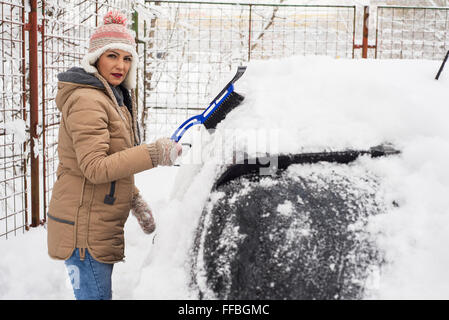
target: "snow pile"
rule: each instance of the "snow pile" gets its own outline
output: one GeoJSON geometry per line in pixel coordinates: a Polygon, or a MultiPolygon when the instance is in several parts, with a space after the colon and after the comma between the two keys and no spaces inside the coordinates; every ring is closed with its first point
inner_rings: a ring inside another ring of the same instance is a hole
{"type": "Polygon", "coordinates": [[[235,141],[239,148],[247,148],[249,153],[265,150],[256,150],[247,142],[250,130],[259,134],[263,130],[280,136],[272,140],[279,144],[273,147],[281,152],[291,153],[355,148],[364,149],[388,141],[402,149],[420,137],[440,137],[447,140],[449,133],[444,115],[447,114],[446,102],[449,96],[447,73],[438,81],[433,80],[440,63],[434,61],[336,60],[325,57],[294,57],[275,61],[255,61],[250,64],[247,72],[236,85],[236,91],[247,93],[245,104],[230,114],[228,119],[218,127],[229,141],[235,141]]]}
{"type": "MultiPolygon", "coordinates": [[[[201,149],[202,159],[180,167],[153,169],[136,175],[136,184],[153,209],[157,225],[156,236],[142,234],[134,218],[130,217],[125,227],[126,247],[126,263],[116,264],[113,275],[113,290],[115,299],[195,299],[197,294],[189,289],[189,254],[198,220],[219,168],[211,152],[218,149],[225,160],[234,151],[244,151],[251,155],[267,152],[293,153],[328,150],[365,149],[384,142],[390,142],[403,152],[400,156],[372,160],[364,157],[359,161],[382,179],[387,199],[399,205],[386,215],[372,217],[369,229],[386,255],[387,263],[380,273],[373,275],[368,284],[371,294],[368,298],[427,298],[448,299],[449,259],[445,246],[449,241],[449,142],[449,130],[446,121],[449,115],[449,70],[445,70],[438,81],[433,79],[440,65],[439,61],[338,60],[325,57],[293,57],[288,59],[251,62],[245,74],[236,84],[236,91],[245,95],[245,102],[229,114],[227,120],[219,125],[215,134],[204,139],[207,143],[194,142],[194,149],[201,149]]],[[[46,254],[45,229],[39,228],[26,235],[0,244],[2,255],[0,262],[0,298],[71,298],[70,288],[65,283],[66,276],[63,264],[49,259],[46,254]]],[[[288,214],[288,207],[285,203],[279,210],[288,214]]],[[[233,76],[232,72],[222,81],[227,82],[233,76]]]]}

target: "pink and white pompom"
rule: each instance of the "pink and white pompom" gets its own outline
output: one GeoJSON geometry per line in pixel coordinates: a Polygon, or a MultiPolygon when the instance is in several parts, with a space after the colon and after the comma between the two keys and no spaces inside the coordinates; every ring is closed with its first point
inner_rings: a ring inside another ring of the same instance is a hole
{"type": "Polygon", "coordinates": [[[103,19],[104,25],[111,24],[120,24],[126,27],[127,19],[124,14],[117,10],[114,11],[110,11],[105,15],[103,19]]]}

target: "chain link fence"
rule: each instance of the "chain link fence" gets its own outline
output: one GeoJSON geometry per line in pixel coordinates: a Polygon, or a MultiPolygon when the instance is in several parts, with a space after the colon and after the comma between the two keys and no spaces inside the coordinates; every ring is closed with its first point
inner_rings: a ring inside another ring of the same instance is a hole
{"type": "Polygon", "coordinates": [[[433,7],[429,8],[417,7],[391,7],[379,6],[377,9],[377,24],[376,41],[377,45],[376,58],[385,59],[442,59],[449,48],[449,8],[443,8],[433,7]]]}
{"type": "Polygon", "coordinates": [[[26,54],[25,17],[25,1],[0,1],[1,22],[0,27],[1,51],[0,76],[0,238],[7,238],[25,230],[24,228],[27,224],[27,174],[29,167],[27,160],[27,138],[25,133],[27,120],[27,99],[26,64],[25,58],[26,54]]]}
{"type": "Polygon", "coordinates": [[[145,105],[148,110],[145,137],[151,140],[160,135],[171,135],[178,125],[188,117],[197,113],[208,105],[216,87],[216,82],[224,81],[224,77],[241,65],[253,59],[271,59],[297,55],[326,55],[338,58],[354,58],[354,45],[356,14],[356,6],[312,6],[220,3],[160,1],[155,2],[149,1],[146,6],[148,12],[154,15],[145,26],[145,33],[142,39],[146,44],[146,84],[145,105]]]}

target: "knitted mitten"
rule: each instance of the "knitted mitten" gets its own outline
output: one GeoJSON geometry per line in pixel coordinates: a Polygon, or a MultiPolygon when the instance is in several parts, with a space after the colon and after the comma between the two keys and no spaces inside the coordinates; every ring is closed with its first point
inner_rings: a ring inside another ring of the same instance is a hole
{"type": "Polygon", "coordinates": [[[133,215],[137,218],[139,224],[143,231],[147,234],[151,234],[155,229],[156,225],[153,217],[152,212],[146,201],[142,197],[139,192],[138,194],[135,194],[132,200],[132,204],[131,211],[133,215]]]}
{"type": "Polygon", "coordinates": [[[177,157],[181,154],[182,150],[180,146],[174,141],[168,138],[161,138],[152,143],[147,145],[153,163],[153,167],[157,167],[159,165],[164,166],[168,166],[173,165],[177,157]]]}

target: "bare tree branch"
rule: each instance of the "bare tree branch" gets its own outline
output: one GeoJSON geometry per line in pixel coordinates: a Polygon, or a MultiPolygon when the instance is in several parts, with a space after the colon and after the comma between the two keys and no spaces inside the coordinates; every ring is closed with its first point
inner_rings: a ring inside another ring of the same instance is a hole
{"type": "MultiPolygon", "coordinates": [[[[266,32],[273,24],[276,17],[276,14],[279,8],[280,7],[275,7],[273,10],[271,17],[269,21],[265,26],[261,32],[256,39],[254,44],[251,46],[251,50],[252,50],[258,45],[258,41],[263,38],[266,32]]],[[[281,4],[286,0],[280,0],[279,3],[280,4],[281,4]]]]}

